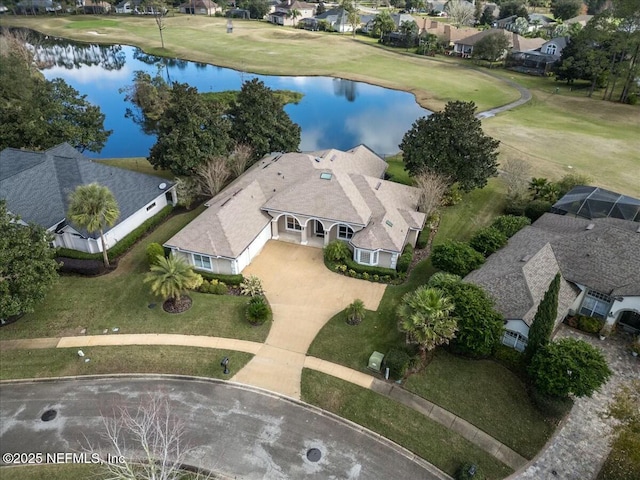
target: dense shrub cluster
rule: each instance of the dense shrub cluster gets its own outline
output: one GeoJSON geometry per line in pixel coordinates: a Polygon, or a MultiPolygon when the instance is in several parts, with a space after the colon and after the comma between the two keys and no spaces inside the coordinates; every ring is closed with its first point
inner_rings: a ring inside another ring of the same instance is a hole
{"type": "Polygon", "coordinates": [[[89,276],[96,276],[105,273],[107,270],[102,260],[69,258],[65,257],[56,257],[56,261],[60,262],[59,272],[64,273],[71,273],[89,276]]]}
{"type": "Polygon", "coordinates": [[[218,274],[200,271],[198,273],[205,279],[211,281],[215,280],[223,282],[227,285],[239,286],[245,279],[242,274],[231,275],[223,274],[218,274]]]}
{"type": "Polygon", "coordinates": [[[434,246],[431,255],[432,265],[436,268],[463,277],[484,263],[484,257],[478,252],[465,243],[451,240],[447,240],[441,244],[434,246]]]}
{"type": "Polygon", "coordinates": [[[397,262],[397,272],[403,273],[407,272],[411,263],[413,259],[414,250],[411,244],[407,244],[404,248],[402,253],[399,258],[397,262]]]}
{"type": "Polygon", "coordinates": [[[416,359],[407,352],[408,351],[397,349],[390,349],[383,359],[383,370],[389,367],[390,378],[398,380],[402,379],[416,359]]]}
{"type": "Polygon", "coordinates": [[[504,234],[508,238],[512,237],[516,233],[523,228],[531,224],[531,220],[527,216],[507,215],[503,215],[496,217],[491,226],[504,234]]]}
{"type": "Polygon", "coordinates": [[[164,257],[164,248],[158,243],[153,242],[148,244],[146,248],[146,254],[147,262],[149,266],[154,265],[158,262],[158,257],[164,257]]]}
{"type": "Polygon", "coordinates": [[[246,317],[249,322],[254,325],[262,325],[271,317],[271,309],[265,297],[261,295],[256,295],[251,298],[246,308],[246,317]]]}
{"type": "Polygon", "coordinates": [[[214,279],[210,281],[206,280],[203,280],[202,284],[198,287],[198,291],[202,293],[208,293],[218,295],[224,295],[228,293],[228,289],[227,285],[223,282],[214,279]]]}
{"type": "Polygon", "coordinates": [[[507,242],[507,237],[499,230],[493,227],[485,227],[478,230],[471,238],[469,244],[472,248],[486,257],[503,247],[507,242]]]}

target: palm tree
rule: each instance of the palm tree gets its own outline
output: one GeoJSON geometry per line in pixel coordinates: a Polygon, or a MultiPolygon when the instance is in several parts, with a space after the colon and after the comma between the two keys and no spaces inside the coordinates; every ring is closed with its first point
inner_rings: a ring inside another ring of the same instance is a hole
{"type": "Polygon", "coordinates": [[[357,325],[364,319],[365,315],[365,309],[363,301],[359,299],[355,299],[346,309],[347,319],[347,323],[351,325],[357,325]]]}
{"type": "Polygon", "coordinates": [[[91,233],[99,231],[101,242],[104,262],[105,266],[109,267],[109,261],[107,253],[107,249],[104,237],[104,230],[107,226],[112,227],[116,222],[120,215],[120,211],[116,200],[113,194],[108,188],[97,183],[90,183],[92,184],[78,186],[69,196],[68,216],[71,222],[91,233]]]}
{"type": "Polygon", "coordinates": [[[159,257],[157,263],[151,266],[144,279],[144,283],[149,283],[153,293],[161,297],[166,301],[171,301],[178,311],[188,308],[188,304],[180,304],[185,290],[197,287],[198,280],[202,283],[199,275],[193,271],[192,267],[182,258],[171,255],[167,258],[159,257]]]}
{"type": "Polygon", "coordinates": [[[289,18],[293,19],[292,20],[292,24],[295,26],[296,19],[300,17],[301,16],[301,12],[300,11],[296,9],[292,9],[288,14],[289,18]]]}
{"type": "Polygon", "coordinates": [[[399,319],[399,329],[407,334],[407,343],[417,343],[420,350],[422,361],[426,361],[427,351],[433,350],[436,346],[448,343],[450,339],[454,338],[457,330],[457,319],[451,315],[456,305],[439,289],[422,286],[412,292],[405,294],[397,312],[399,319]]]}

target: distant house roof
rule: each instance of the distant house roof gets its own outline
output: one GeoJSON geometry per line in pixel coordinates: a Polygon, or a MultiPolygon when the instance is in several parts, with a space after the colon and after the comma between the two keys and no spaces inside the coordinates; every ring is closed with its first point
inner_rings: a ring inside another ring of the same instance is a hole
{"type": "Polygon", "coordinates": [[[553,205],[552,212],[564,215],[575,215],[581,217],[590,219],[612,217],[636,222],[640,222],[640,200],[635,198],[600,188],[591,186],[577,186],[567,193],[553,205]]]}
{"type": "Polygon", "coordinates": [[[489,35],[498,34],[503,34],[509,41],[509,43],[513,50],[520,51],[534,50],[541,47],[544,42],[544,39],[538,38],[527,38],[512,32],[502,29],[488,29],[455,41],[455,44],[470,46],[474,46],[479,41],[489,35]]]}
{"type": "MultiPolygon", "coordinates": [[[[161,178],[106,165],[90,160],[68,144],[64,143],[44,152],[32,152],[9,148],[0,152],[0,198],[6,199],[8,210],[26,222],[36,223],[46,228],[53,228],[66,218],[68,206],[68,196],[77,186],[96,182],[109,188],[116,198],[121,212],[118,224],[159,196],[162,192],[170,189],[173,183],[161,178]],[[158,188],[163,183],[165,188],[158,188]]],[[[94,238],[98,234],[90,234],[94,238]]]]}
{"type": "Polygon", "coordinates": [[[218,8],[218,4],[217,4],[211,0],[191,0],[193,1],[188,1],[179,5],[179,8],[188,8],[214,10],[218,8]]]}
{"type": "Polygon", "coordinates": [[[332,149],[306,153],[275,154],[260,161],[207,203],[209,208],[166,243],[166,245],[198,253],[236,259],[270,222],[272,217],[266,212],[284,213],[327,220],[332,223],[344,223],[366,227],[356,232],[350,241],[359,248],[402,251],[410,228],[421,229],[425,220],[424,214],[416,212],[418,189],[382,180],[387,163],[362,144],[346,152],[332,149]]]}
{"type": "MultiPolygon", "coordinates": [[[[640,296],[640,235],[636,223],[612,218],[589,220],[546,213],[532,225],[524,228],[511,238],[506,246],[490,256],[482,267],[468,275],[464,280],[481,285],[494,299],[499,310],[508,319],[521,319],[530,324],[538,304],[555,273],[560,272],[565,280],[608,295],[640,296]]],[[[562,297],[567,309],[576,293],[563,284],[562,297]]]]}
{"type": "Polygon", "coordinates": [[[566,24],[569,24],[578,23],[584,26],[593,18],[593,15],[581,15],[574,17],[563,22],[566,24]]]}

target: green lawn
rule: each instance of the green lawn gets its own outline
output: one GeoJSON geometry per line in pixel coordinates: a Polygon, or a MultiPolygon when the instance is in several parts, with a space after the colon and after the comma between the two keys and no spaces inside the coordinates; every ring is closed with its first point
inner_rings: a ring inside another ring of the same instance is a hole
{"type": "Polygon", "coordinates": [[[193,307],[184,313],[175,315],[164,312],[161,306],[161,300],[151,294],[148,284],[143,284],[143,278],[148,269],[145,256],[146,245],[151,242],[163,243],[202,211],[202,207],[188,212],[172,216],[135,246],[120,261],[117,270],[109,274],[94,278],[66,275],[61,277],[34,313],[28,314],[18,321],[0,329],[0,341],[15,338],[53,337],[80,334],[80,329],[87,328],[87,334],[99,334],[106,328],[118,327],[121,333],[173,333],[217,336],[243,339],[262,342],[268,334],[269,324],[253,327],[244,318],[244,309],[248,298],[227,295],[221,296],[191,292],[193,307]]]}
{"type": "Polygon", "coordinates": [[[102,346],[81,348],[86,356],[82,358],[78,357],[76,348],[50,349],[5,349],[0,351],[0,380],[20,378],[32,378],[121,373],[160,373],[218,378],[229,378],[242,368],[254,355],[242,352],[192,347],[172,346],[102,346]],[[223,375],[220,360],[226,356],[230,359],[229,368],[231,373],[227,376],[223,375]],[[85,358],[90,358],[90,362],[84,362],[85,358]]]}
{"type": "Polygon", "coordinates": [[[596,480],[636,480],[640,478],[640,429],[636,424],[636,427],[628,426],[621,430],[618,437],[613,442],[612,448],[596,480]]]}
{"type": "Polygon", "coordinates": [[[405,388],[434,403],[443,407],[470,422],[527,458],[532,458],[544,445],[554,430],[555,425],[549,422],[531,402],[525,387],[519,378],[500,364],[489,360],[472,360],[450,354],[443,350],[438,350],[434,358],[423,372],[411,376],[405,384],[405,388]]]}
{"type": "Polygon", "coordinates": [[[104,472],[99,465],[87,464],[63,464],[59,465],[18,466],[10,467],[0,467],[0,478],[15,480],[84,480],[104,478],[101,474],[104,472]]]}
{"type": "Polygon", "coordinates": [[[366,427],[403,446],[452,476],[460,464],[468,461],[477,464],[489,479],[503,478],[512,472],[509,468],[490,455],[457,434],[408,408],[390,399],[358,386],[319,372],[304,369],[302,374],[301,395],[303,400],[366,427]]]}
{"type": "Polygon", "coordinates": [[[412,185],[412,181],[408,173],[405,169],[401,154],[390,157],[384,159],[389,165],[386,172],[389,176],[392,181],[403,184],[408,185],[412,185]]]}
{"type": "Polygon", "coordinates": [[[131,158],[103,159],[96,160],[100,163],[138,172],[161,177],[172,181],[176,178],[170,171],[164,170],[155,170],[153,166],[149,163],[147,159],[143,157],[133,157],[131,158]]]}

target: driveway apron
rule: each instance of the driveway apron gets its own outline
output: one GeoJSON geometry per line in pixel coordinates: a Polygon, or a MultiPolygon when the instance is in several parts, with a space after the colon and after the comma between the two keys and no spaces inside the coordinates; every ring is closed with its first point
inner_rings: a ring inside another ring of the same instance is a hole
{"type": "Polygon", "coordinates": [[[368,310],[376,310],[384,292],[385,285],[350,278],[328,271],[323,262],[322,249],[270,240],[263,250],[243,272],[244,276],[255,275],[261,279],[268,299],[273,310],[273,324],[264,345],[253,358],[232,380],[273,391],[295,398],[300,398],[300,381],[306,353],[312,341],[327,321],[357,298],[361,299],[368,310]]]}

